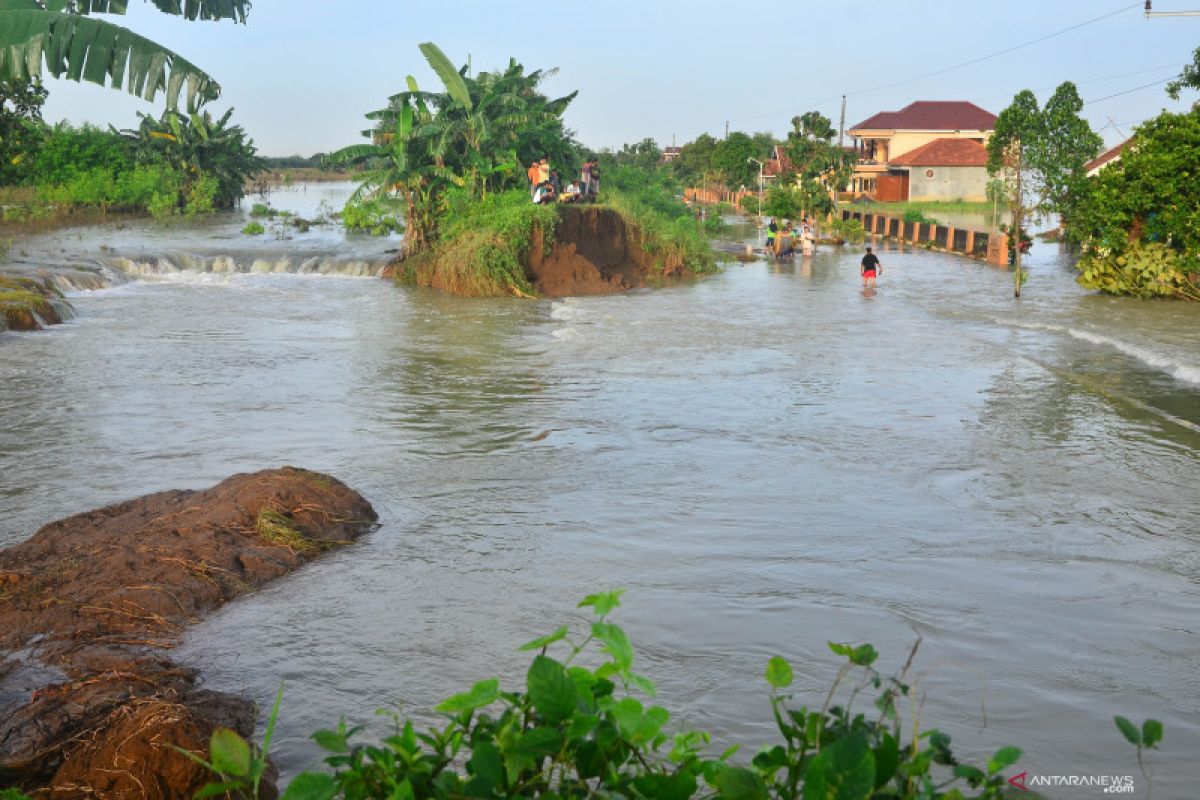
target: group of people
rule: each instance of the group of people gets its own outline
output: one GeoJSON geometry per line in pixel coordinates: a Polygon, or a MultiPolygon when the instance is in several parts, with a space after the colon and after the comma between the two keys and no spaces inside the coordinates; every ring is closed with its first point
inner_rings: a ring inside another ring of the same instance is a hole
{"type": "MultiPolygon", "coordinates": [[[[810,218],[802,221],[798,228],[794,228],[790,220],[784,220],[782,226],[778,225],[776,220],[772,219],[767,228],[767,247],[777,259],[793,254],[798,239],[803,256],[812,256],[816,231],[810,218]]],[[[872,247],[866,247],[865,254],[860,263],[860,272],[864,289],[874,289],[877,276],[882,274],[882,263],[872,251],[872,247]]]]}
{"type": "Polygon", "coordinates": [[[586,161],[582,166],[580,180],[571,182],[564,186],[557,171],[551,169],[547,158],[531,162],[527,171],[532,201],[536,204],[544,204],[554,202],[573,203],[595,198],[599,192],[600,167],[597,161],[593,159],[586,161]]]}
{"type": "Polygon", "coordinates": [[[784,220],[781,227],[775,219],[771,219],[767,229],[767,248],[772,251],[776,258],[783,258],[794,253],[798,244],[803,256],[810,256],[814,253],[815,237],[815,229],[811,220],[805,219],[795,228],[790,220],[784,220]]]}

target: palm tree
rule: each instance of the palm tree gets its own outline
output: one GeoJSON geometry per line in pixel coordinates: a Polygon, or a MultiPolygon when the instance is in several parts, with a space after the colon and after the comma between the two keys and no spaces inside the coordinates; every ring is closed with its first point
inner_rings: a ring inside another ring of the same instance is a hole
{"type": "MultiPolygon", "coordinates": [[[[175,108],[185,85],[187,107],[191,110],[219,95],[220,87],[212,77],[173,51],[115,24],[90,16],[96,13],[125,14],[129,0],[0,0],[0,79],[27,80],[47,72],[54,77],[120,87],[124,82],[126,90],[152,102],[159,91],[164,91],[168,108],[175,108]]],[[[230,19],[244,23],[251,4],[250,0],[149,0],[161,11],[191,20],[215,20],[230,19]]]]}

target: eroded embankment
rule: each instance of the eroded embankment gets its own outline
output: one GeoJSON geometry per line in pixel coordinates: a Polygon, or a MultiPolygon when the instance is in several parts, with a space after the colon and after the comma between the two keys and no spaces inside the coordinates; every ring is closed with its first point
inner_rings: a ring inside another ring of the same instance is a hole
{"type": "Polygon", "coordinates": [[[440,241],[432,250],[392,265],[400,281],[465,296],[539,295],[548,296],[584,295],[620,292],[646,285],[648,279],[690,274],[683,254],[652,254],[646,244],[646,233],[615,209],[607,207],[563,205],[547,213],[531,211],[522,223],[502,230],[489,230],[482,224],[468,227],[440,241]]]}
{"type": "Polygon", "coordinates": [[[205,491],[166,491],[50,523],[24,543],[0,551],[0,784],[36,788],[43,797],[188,797],[211,776],[174,748],[204,754],[213,728],[230,727],[247,737],[253,735],[255,707],[245,699],[198,688],[198,673],[165,655],[188,626],[227,601],[288,573],[326,549],[353,540],[372,527],[377,515],[360,495],[329,476],[287,467],[233,477],[205,491]]]}
{"type": "Polygon", "coordinates": [[[540,237],[540,231],[536,231],[527,264],[527,277],[540,293],[546,296],[580,295],[619,292],[645,285],[648,276],[682,272],[682,265],[666,265],[659,269],[623,216],[611,209],[600,207],[576,207],[564,206],[560,211],[553,242],[547,254],[540,237]]]}
{"type": "Polygon", "coordinates": [[[25,331],[40,330],[49,325],[60,324],[74,313],[72,308],[49,278],[0,274],[0,331],[7,330],[25,331]]]}

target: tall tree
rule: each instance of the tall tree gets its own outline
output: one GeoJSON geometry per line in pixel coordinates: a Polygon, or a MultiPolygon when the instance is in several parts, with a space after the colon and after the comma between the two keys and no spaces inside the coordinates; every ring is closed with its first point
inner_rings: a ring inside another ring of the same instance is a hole
{"type": "Polygon", "coordinates": [[[794,179],[805,211],[817,213],[828,213],[833,207],[831,192],[844,186],[849,179],[853,166],[847,162],[842,151],[832,142],[837,133],[830,119],[815,111],[810,111],[792,119],[792,128],[783,147],[794,172],[794,179]]]}
{"type": "Polygon", "coordinates": [[[757,152],[753,141],[750,136],[742,132],[734,132],[718,143],[714,155],[713,164],[720,173],[722,182],[730,188],[735,189],[741,186],[757,185],[758,166],[749,160],[755,156],[757,152]]]}
{"type": "Polygon", "coordinates": [[[21,162],[27,157],[38,141],[42,109],[47,93],[38,80],[21,80],[13,79],[0,81],[0,183],[13,183],[21,169],[21,162]]]}
{"type": "Polygon", "coordinates": [[[682,146],[679,157],[672,162],[672,168],[677,178],[686,185],[695,185],[703,181],[703,177],[716,170],[714,159],[718,144],[717,139],[706,133],[700,135],[693,141],[682,146]]]}
{"type": "MultiPolygon", "coordinates": [[[[1178,100],[1182,91],[1186,89],[1200,90],[1200,46],[1194,51],[1192,63],[1185,66],[1179,76],[1168,84],[1166,88],[1169,96],[1174,100],[1178,100]]],[[[1200,99],[1193,104],[1193,109],[1200,109],[1200,99]]]]}
{"type": "MultiPolygon", "coordinates": [[[[159,91],[164,91],[168,108],[174,108],[184,87],[189,110],[219,96],[220,87],[212,77],[173,51],[115,24],[90,16],[96,13],[125,15],[129,0],[0,0],[0,79],[30,79],[46,72],[55,77],[120,87],[124,81],[127,91],[152,102],[159,91]]],[[[247,0],[150,0],[159,10],[191,20],[233,20],[244,22],[252,2],[247,0]]]]}
{"type": "Polygon", "coordinates": [[[1031,208],[1026,199],[1029,183],[1026,173],[1031,170],[1032,161],[1026,152],[1036,148],[1043,137],[1043,118],[1036,98],[1030,90],[1023,90],[1015,96],[1013,101],[998,117],[993,135],[988,142],[988,170],[991,175],[1000,174],[1004,182],[1011,223],[1010,244],[1014,267],[1014,297],[1020,297],[1022,286],[1027,276],[1022,266],[1021,235],[1031,208]]]}
{"type": "Polygon", "coordinates": [[[1064,224],[1071,215],[1073,200],[1079,197],[1086,179],[1085,165],[1100,153],[1104,141],[1080,115],[1083,105],[1075,84],[1069,81],[1060,85],[1042,109],[1041,135],[1029,153],[1032,169],[1040,183],[1038,211],[1058,214],[1064,224]]]}

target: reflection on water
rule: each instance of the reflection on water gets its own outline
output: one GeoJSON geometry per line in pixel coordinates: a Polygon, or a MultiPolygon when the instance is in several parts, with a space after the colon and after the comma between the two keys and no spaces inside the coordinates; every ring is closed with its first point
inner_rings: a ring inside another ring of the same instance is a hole
{"type": "Polygon", "coordinates": [[[834,672],[826,640],[872,641],[895,668],[920,634],[927,721],[948,729],[968,754],[1019,743],[1034,774],[1127,772],[1135,770],[1110,716],[1160,717],[1168,731],[1156,768],[1156,794],[1185,797],[1200,775],[1200,675],[1196,672],[1200,507],[1191,501],[1200,475],[1200,308],[1083,295],[1050,247],[1038,243],[1024,299],[1012,301],[1009,274],[975,262],[881,244],[885,273],[873,298],[861,291],[857,252],[828,250],[790,265],[730,264],[722,275],[674,289],[556,301],[460,300],[368,279],[235,273],[210,280],[139,282],[74,296],[80,319],[50,332],[0,336],[0,541],[13,542],[62,515],[158,489],[207,486],[233,472],[291,463],[331,472],[367,494],[385,523],[373,536],[223,610],[190,633],[182,655],[205,668],[211,685],[269,701],[281,677],[287,685],[278,755],[290,773],[320,758],[306,735],[343,715],[369,721],[375,707],[397,703],[415,714],[488,673],[522,680],[518,644],[572,619],[574,603],[589,590],[627,586],[627,607],[619,613],[639,648],[639,670],[655,679],[678,724],[702,727],[752,748],[771,738],[762,667],[771,653],[792,656],[801,690],[820,692],[834,672]]]}

